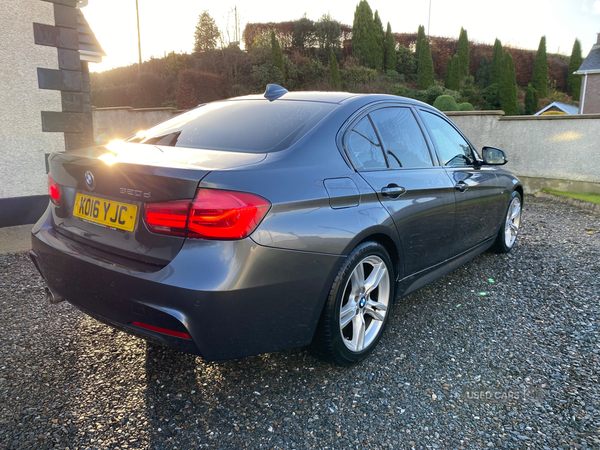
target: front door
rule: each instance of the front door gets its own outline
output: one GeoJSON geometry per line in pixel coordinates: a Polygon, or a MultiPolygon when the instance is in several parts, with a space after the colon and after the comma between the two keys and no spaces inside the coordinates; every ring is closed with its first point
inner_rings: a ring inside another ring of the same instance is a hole
{"type": "Polygon", "coordinates": [[[503,199],[503,188],[496,176],[494,167],[482,165],[471,145],[451,123],[440,116],[430,112],[421,110],[421,116],[426,124],[438,153],[441,163],[453,184],[456,204],[456,218],[452,249],[452,254],[459,254],[494,236],[500,218],[503,199]]]}

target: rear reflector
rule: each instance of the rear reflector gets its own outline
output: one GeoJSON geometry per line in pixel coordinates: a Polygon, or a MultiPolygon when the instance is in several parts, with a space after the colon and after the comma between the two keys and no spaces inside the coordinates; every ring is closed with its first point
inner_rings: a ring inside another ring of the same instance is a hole
{"type": "Polygon", "coordinates": [[[162,328],[134,321],[132,324],[141,328],[148,329],[148,330],[164,334],[180,338],[192,340],[189,334],[172,330],[162,328]]]}
{"type": "Polygon", "coordinates": [[[59,184],[48,174],[48,194],[52,203],[56,205],[60,207],[62,198],[61,197],[61,189],[59,184]]]}
{"type": "Polygon", "coordinates": [[[267,200],[252,194],[240,192],[205,189],[198,189],[195,200],[189,201],[179,201],[157,204],[146,204],[146,221],[150,230],[156,233],[193,238],[220,240],[233,240],[245,238],[253,232],[267,213],[271,205],[267,200]]]}

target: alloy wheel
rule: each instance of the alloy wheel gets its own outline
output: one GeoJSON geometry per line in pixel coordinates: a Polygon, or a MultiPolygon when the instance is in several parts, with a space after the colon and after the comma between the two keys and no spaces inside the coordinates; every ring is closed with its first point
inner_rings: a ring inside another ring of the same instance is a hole
{"type": "Polygon", "coordinates": [[[390,277],[390,272],[384,261],[379,256],[371,255],[362,260],[354,269],[346,284],[340,309],[339,322],[343,342],[348,349],[353,352],[361,352],[370,346],[377,338],[381,330],[390,305],[391,282],[390,277]]]}
{"type": "Polygon", "coordinates": [[[520,225],[521,211],[521,202],[519,197],[517,195],[512,201],[508,209],[505,225],[505,243],[508,248],[512,248],[517,237],[518,231],[520,225]]]}

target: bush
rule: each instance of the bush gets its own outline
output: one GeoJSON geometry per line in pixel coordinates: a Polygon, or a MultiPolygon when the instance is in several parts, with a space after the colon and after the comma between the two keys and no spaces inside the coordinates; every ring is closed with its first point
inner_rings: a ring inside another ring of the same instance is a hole
{"type": "Polygon", "coordinates": [[[415,75],[417,70],[417,63],[415,55],[411,50],[403,45],[400,45],[396,53],[397,58],[396,67],[396,71],[400,74],[407,76],[408,75],[415,75]]]}
{"type": "Polygon", "coordinates": [[[474,108],[472,104],[467,102],[464,102],[458,105],[458,110],[461,111],[474,111],[474,108]]]}
{"type": "Polygon", "coordinates": [[[458,106],[456,102],[452,96],[448,95],[441,95],[434,101],[433,106],[441,111],[458,111],[458,106]]]}
{"type": "Polygon", "coordinates": [[[299,66],[299,76],[300,82],[306,85],[310,85],[324,78],[326,74],[325,67],[319,59],[316,59],[311,61],[307,64],[299,66]]]}
{"type": "Polygon", "coordinates": [[[377,78],[377,71],[363,66],[356,67],[350,67],[341,71],[340,76],[341,74],[342,85],[345,90],[350,90],[358,85],[369,83],[373,81],[377,78]]]}
{"type": "Polygon", "coordinates": [[[433,85],[435,86],[431,86],[425,90],[426,94],[426,97],[425,102],[431,105],[433,105],[436,99],[441,96],[445,94],[444,89],[437,85],[433,85]]]}
{"type": "Polygon", "coordinates": [[[482,91],[481,94],[486,103],[485,107],[489,110],[495,110],[499,109],[500,105],[500,84],[494,83],[489,86],[482,91]]]}
{"type": "Polygon", "coordinates": [[[229,90],[227,80],[219,75],[211,73],[204,73],[187,70],[180,73],[179,82],[179,87],[177,93],[177,104],[179,109],[192,109],[200,104],[227,98],[229,90]]]}
{"type": "Polygon", "coordinates": [[[127,92],[133,107],[141,108],[160,107],[165,99],[166,86],[162,78],[150,73],[142,73],[136,81],[136,83],[128,88],[127,92]]]}
{"type": "Polygon", "coordinates": [[[423,91],[411,89],[404,86],[397,86],[393,93],[398,96],[402,96],[424,102],[426,102],[427,98],[427,91],[423,91]]]}
{"type": "Polygon", "coordinates": [[[108,107],[131,106],[129,97],[127,93],[128,87],[124,86],[107,88],[92,90],[91,95],[92,106],[100,108],[108,107]]]}
{"type": "Polygon", "coordinates": [[[256,90],[261,91],[265,89],[267,84],[274,84],[283,85],[284,81],[283,76],[280,70],[274,66],[272,62],[267,62],[261,65],[253,67],[252,72],[252,77],[254,81],[255,87],[256,90]]]}

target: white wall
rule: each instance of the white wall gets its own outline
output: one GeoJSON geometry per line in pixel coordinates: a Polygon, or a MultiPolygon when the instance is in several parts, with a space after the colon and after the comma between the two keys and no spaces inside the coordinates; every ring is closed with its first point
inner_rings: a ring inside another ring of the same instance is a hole
{"type": "Polygon", "coordinates": [[[501,111],[483,111],[481,112],[448,112],[448,116],[465,134],[479,151],[484,145],[497,147],[505,151],[509,160],[507,167],[519,176],[596,183],[600,183],[600,115],[517,116],[503,117],[501,111]]]}
{"type": "Polygon", "coordinates": [[[38,89],[37,67],[54,69],[58,68],[56,48],[34,44],[33,22],[54,25],[53,4],[37,0],[19,0],[17,1],[3,1],[0,16],[0,33],[2,40],[0,47],[0,199],[4,198],[46,194],[47,186],[44,154],[64,150],[64,137],[62,133],[42,133],[41,111],[62,111],[61,91],[43,90],[38,89]]]}

